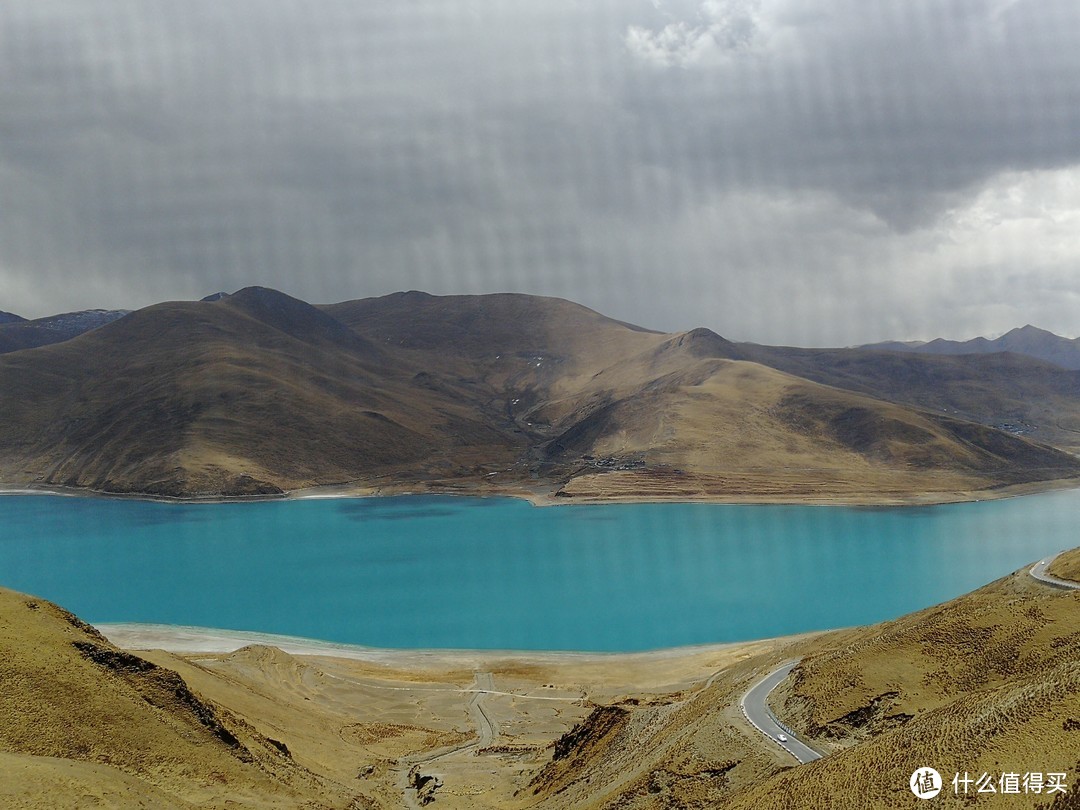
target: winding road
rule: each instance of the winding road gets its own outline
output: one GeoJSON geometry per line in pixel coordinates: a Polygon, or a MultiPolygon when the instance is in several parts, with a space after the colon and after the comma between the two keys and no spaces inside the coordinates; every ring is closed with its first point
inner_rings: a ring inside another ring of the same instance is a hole
{"type": "Polygon", "coordinates": [[[1041,582],[1050,586],[1064,589],[1075,590],[1080,589],[1080,583],[1061,579],[1053,576],[1047,573],[1047,567],[1063,552],[1058,552],[1041,560],[1032,567],[1029,572],[1032,577],[1041,582]]]}
{"type": "MultiPolygon", "coordinates": [[[[792,671],[799,664],[797,660],[785,663],[754,684],[743,696],[740,706],[745,717],[757,730],[788,752],[800,763],[807,763],[823,757],[804,742],[777,718],[767,705],[768,696],[792,671]]],[[[1047,569],[1061,552],[1042,558],[1029,569],[1030,576],[1042,583],[1059,589],[1080,590],[1080,582],[1061,579],[1047,573],[1047,569]]]]}
{"type": "Polygon", "coordinates": [[[783,725],[767,705],[767,697],[790,673],[800,662],[796,660],[785,663],[760,680],[745,693],[740,704],[743,713],[747,720],[759,731],[790,754],[801,764],[819,759],[823,756],[798,738],[790,729],[783,725]]]}

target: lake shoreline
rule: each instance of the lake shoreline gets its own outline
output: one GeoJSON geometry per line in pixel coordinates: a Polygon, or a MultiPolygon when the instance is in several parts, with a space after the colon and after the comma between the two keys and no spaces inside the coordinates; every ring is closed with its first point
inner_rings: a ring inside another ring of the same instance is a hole
{"type": "Polygon", "coordinates": [[[864,496],[847,496],[823,494],[795,496],[789,495],[739,495],[663,496],[640,494],[562,497],[553,489],[488,488],[474,489],[398,484],[381,485],[329,484],[291,490],[278,494],[230,496],[211,495],[187,497],[158,495],[147,493],[123,493],[58,485],[30,485],[0,484],[0,495],[45,495],[142,501],[179,505],[271,502],[301,500],[344,499],[416,496],[446,496],[472,498],[510,498],[524,500],[536,507],[617,504],[664,504],[772,505],[858,507],[917,507],[996,500],[1080,488],[1080,479],[1068,478],[1001,486],[988,489],[944,492],[934,491],[906,495],[868,494],[864,496]]]}
{"type": "Polygon", "coordinates": [[[372,647],[278,634],[176,625],[131,622],[103,623],[92,625],[112,643],[123,649],[137,651],[156,649],[179,655],[206,654],[229,654],[250,646],[274,647],[291,655],[322,657],[358,661],[402,668],[480,667],[508,661],[548,666],[567,664],[636,664],[693,657],[713,653],[730,653],[766,645],[789,644],[852,628],[838,628],[749,640],[686,645],[637,651],[591,651],[510,649],[394,648],[372,647]]]}

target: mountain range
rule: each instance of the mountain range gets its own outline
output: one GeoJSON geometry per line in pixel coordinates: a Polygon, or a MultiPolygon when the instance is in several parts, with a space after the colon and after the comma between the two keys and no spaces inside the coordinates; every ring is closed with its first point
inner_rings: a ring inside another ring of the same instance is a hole
{"type": "Polygon", "coordinates": [[[1007,486],[1080,477],[1080,371],[1017,352],[950,356],[874,347],[833,350],[784,348],[732,342],[704,328],[670,335],[623,323],[567,301],[523,295],[434,296],[416,291],[317,307],[271,289],[253,287],[198,302],[166,302],[132,312],[104,311],[62,317],[66,332],[31,320],[0,324],[0,435],[0,481],[13,485],[79,487],[108,492],[180,497],[270,495],[315,486],[342,485],[353,491],[449,491],[520,494],[569,500],[614,498],[878,501],[975,497],[1007,486]]]}
{"type": "Polygon", "coordinates": [[[915,341],[911,342],[891,341],[867,345],[862,348],[929,354],[948,355],[989,354],[1008,352],[1035,357],[1068,369],[1080,369],[1080,339],[1068,339],[1029,324],[1012,330],[994,340],[980,337],[965,341],[954,341],[939,338],[928,342],[915,341]]]}

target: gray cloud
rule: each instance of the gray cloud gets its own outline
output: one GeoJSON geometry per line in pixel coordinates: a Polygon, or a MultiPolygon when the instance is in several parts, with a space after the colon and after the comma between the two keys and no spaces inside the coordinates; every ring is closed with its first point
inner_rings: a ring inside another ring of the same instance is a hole
{"type": "Polygon", "coordinates": [[[795,0],[730,0],[524,4],[509,1],[418,3],[279,0],[142,0],[7,0],[0,12],[0,308],[31,316],[90,306],[135,306],[259,283],[322,302],[416,288],[438,293],[514,290],[569,297],[621,318],[668,330],[706,325],[736,339],[814,344],[1001,331],[1028,321],[1072,335],[1080,284],[1070,273],[1080,251],[1074,217],[1080,155],[1080,8],[1068,1],[834,0],[808,8],[795,0]]]}

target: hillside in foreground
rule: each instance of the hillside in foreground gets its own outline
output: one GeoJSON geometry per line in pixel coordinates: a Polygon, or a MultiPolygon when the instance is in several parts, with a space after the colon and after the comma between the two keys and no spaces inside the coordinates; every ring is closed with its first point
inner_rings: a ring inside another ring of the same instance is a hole
{"type": "MultiPolygon", "coordinates": [[[[574,751],[546,766],[532,782],[544,798],[539,807],[622,808],[726,807],[739,808],[884,808],[913,806],[908,781],[915,769],[930,766],[944,775],[949,794],[954,774],[1043,773],[1067,773],[1068,795],[994,795],[994,807],[1071,807],[1077,802],[1080,736],[1080,592],[1061,590],[1038,583],[1023,570],[962,597],[885,624],[828,633],[793,643],[764,659],[752,657],[727,671],[693,698],[676,704],[625,704],[594,714],[576,731],[574,751]],[[798,668],[769,698],[775,713],[826,756],[803,766],[782,752],[770,762],[761,751],[777,744],[748,728],[736,707],[748,686],[784,658],[802,658],[798,668]]],[[[1080,552],[1074,551],[1062,562],[1075,567],[1080,552]]],[[[943,800],[964,801],[962,796],[946,795],[943,800]]]]}
{"type": "Polygon", "coordinates": [[[197,806],[224,806],[226,801],[264,807],[347,807],[350,791],[300,767],[283,747],[225,709],[193,694],[179,674],[117,649],[91,627],[48,602],[0,589],[0,709],[0,805],[7,807],[76,808],[96,806],[175,808],[197,806]]]}
{"type": "MultiPolygon", "coordinates": [[[[70,795],[94,796],[116,806],[221,806],[229,799],[244,806],[524,808],[897,808],[913,806],[907,780],[917,768],[935,767],[951,792],[952,774],[1066,773],[1066,794],[996,795],[991,807],[1075,807],[1080,788],[1080,594],[1033,580],[1026,568],[958,599],[879,625],[785,639],[657,652],[605,656],[511,653],[358,651],[343,659],[254,645],[225,652],[123,652],[69,615],[41,600],[0,591],[0,619],[4,648],[0,758],[10,776],[0,787],[0,800],[31,808],[72,806],[70,795]],[[746,690],[784,660],[802,661],[768,698],[776,714],[826,756],[803,766],[747,722],[739,708],[746,690]]],[[[176,637],[118,628],[110,635],[130,650],[173,645],[176,637]]],[[[1080,569],[1080,549],[1060,557],[1050,571],[1061,577],[1080,569]]]]}
{"type": "Polygon", "coordinates": [[[321,486],[341,486],[352,492],[445,491],[569,499],[676,499],[886,502],[984,497],[1004,487],[1080,477],[1080,459],[1042,441],[1071,436],[1067,429],[1080,415],[1080,373],[1007,354],[972,359],[867,352],[843,355],[735,344],[703,328],[669,335],[624,324],[570,302],[524,295],[434,296],[414,292],[318,307],[262,287],[204,301],[164,303],[136,311],[65,340],[0,355],[0,481],[9,485],[57,486],[170,497],[259,496],[321,486]],[[1012,413],[1040,422],[1042,431],[1010,428],[1012,413]]]}

